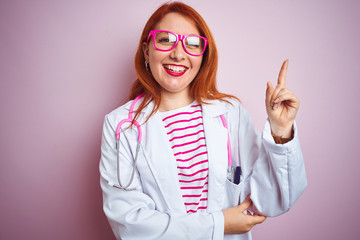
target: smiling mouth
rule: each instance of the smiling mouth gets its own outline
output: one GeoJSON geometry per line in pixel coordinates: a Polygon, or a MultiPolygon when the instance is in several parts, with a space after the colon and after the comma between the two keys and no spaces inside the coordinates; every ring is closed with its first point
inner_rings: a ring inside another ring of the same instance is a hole
{"type": "Polygon", "coordinates": [[[169,71],[175,73],[184,73],[187,69],[188,71],[188,68],[183,66],[173,65],[169,65],[165,64],[167,65],[163,65],[164,68],[169,71]]]}

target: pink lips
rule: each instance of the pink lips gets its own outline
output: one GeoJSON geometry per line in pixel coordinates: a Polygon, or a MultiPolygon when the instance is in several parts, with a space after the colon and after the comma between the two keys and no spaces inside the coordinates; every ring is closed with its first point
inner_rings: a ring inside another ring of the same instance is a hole
{"type": "Polygon", "coordinates": [[[175,77],[179,77],[183,75],[187,70],[187,68],[185,71],[181,72],[177,73],[179,72],[173,72],[169,70],[164,67],[164,70],[170,75],[175,77]]]}

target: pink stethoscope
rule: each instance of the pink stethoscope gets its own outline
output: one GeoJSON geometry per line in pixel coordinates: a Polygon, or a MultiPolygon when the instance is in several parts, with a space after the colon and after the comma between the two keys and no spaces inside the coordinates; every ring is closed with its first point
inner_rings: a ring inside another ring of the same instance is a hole
{"type": "MultiPolygon", "coordinates": [[[[135,105],[139,99],[143,97],[143,93],[134,99],[130,107],[129,112],[129,117],[120,121],[117,127],[115,135],[116,137],[117,160],[117,172],[118,184],[113,184],[112,186],[120,189],[129,190],[135,190],[138,188],[129,188],[133,180],[135,174],[138,156],[139,151],[142,138],[142,132],[140,124],[135,120],[134,122],[133,115],[135,105]],[[122,184],[120,177],[120,159],[119,161],[120,145],[119,143],[120,139],[120,134],[123,130],[121,128],[124,123],[128,123],[131,122],[137,127],[138,132],[138,136],[135,157],[134,164],[129,182],[125,185],[122,184]]],[[[228,132],[227,148],[228,152],[228,167],[227,171],[228,179],[230,179],[235,169],[232,167],[232,161],[231,150],[230,139],[229,130],[228,132]]],[[[226,121],[224,115],[220,115],[220,118],[224,127],[228,130],[227,122],[226,121]]]]}

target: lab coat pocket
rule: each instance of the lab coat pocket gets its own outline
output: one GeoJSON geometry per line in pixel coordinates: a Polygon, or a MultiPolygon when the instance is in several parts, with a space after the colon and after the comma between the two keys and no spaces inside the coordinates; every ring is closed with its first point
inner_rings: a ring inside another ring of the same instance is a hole
{"type": "Polygon", "coordinates": [[[243,183],[241,182],[238,184],[236,184],[226,179],[225,186],[225,193],[224,208],[227,208],[239,205],[240,203],[240,198],[241,190],[243,186],[243,183]]]}

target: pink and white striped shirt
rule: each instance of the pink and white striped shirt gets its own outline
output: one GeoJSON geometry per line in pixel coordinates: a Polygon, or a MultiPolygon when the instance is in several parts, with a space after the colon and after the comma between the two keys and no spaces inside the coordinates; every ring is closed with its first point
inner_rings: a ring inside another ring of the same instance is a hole
{"type": "Polygon", "coordinates": [[[169,139],[177,164],[178,174],[181,191],[187,213],[206,212],[207,207],[208,185],[208,158],[205,138],[203,125],[201,105],[197,104],[195,102],[185,107],[165,112],[161,112],[164,126],[168,135],[169,139]]]}

